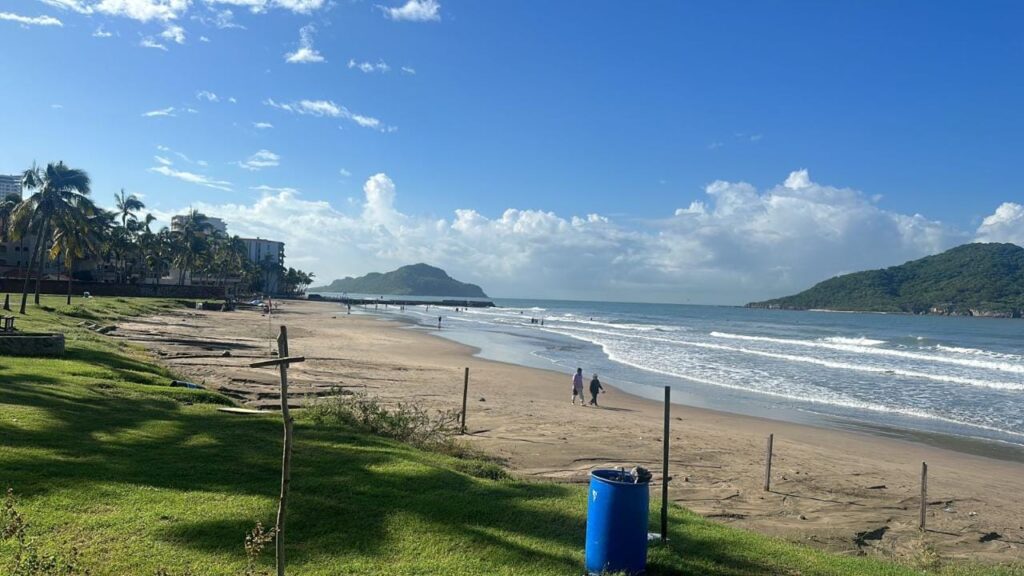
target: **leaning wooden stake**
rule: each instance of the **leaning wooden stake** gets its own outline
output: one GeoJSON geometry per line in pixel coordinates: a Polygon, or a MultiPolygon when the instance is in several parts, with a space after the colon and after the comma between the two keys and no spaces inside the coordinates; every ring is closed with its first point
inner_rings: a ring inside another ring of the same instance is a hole
{"type": "Polygon", "coordinates": [[[10,294],[5,294],[3,309],[8,311],[12,310],[10,308],[10,294]]]}
{"type": "Polygon", "coordinates": [[[664,401],[663,455],[662,487],[661,518],[661,541],[666,543],[668,534],[668,484],[670,479],[669,474],[670,421],[670,400],[671,390],[670,386],[664,386],[664,392],[665,396],[664,401]]]}
{"type": "Polygon", "coordinates": [[[773,434],[769,434],[767,441],[766,458],[764,481],[764,491],[770,491],[771,473],[773,450],[773,434]]]}
{"type": "Polygon", "coordinates": [[[926,462],[922,462],[921,476],[920,517],[920,530],[924,531],[926,528],[926,523],[927,503],[928,499],[927,494],[927,481],[928,467],[926,462]]]}
{"type": "Polygon", "coordinates": [[[290,472],[293,438],[293,420],[290,414],[288,403],[288,388],[287,371],[290,364],[305,361],[304,357],[288,357],[287,330],[285,326],[281,326],[278,340],[279,354],[277,359],[262,361],[249,364],[254,368],[260,367],[277,366],[280,371],[281,387],[281,405],[284,433],[279,504],[276,521],[275,532],[276,559],[278,576],[285,576],[285,551],[284,547],[285,525],[288,492],[290,480],[290,472]]]}
{"type": "Polygon", "coordinates": [[[462,403],[461,422],[461,426],[460,428],[461,434],[465,434],[467,429],[466,424],[467,401],[469,376],[469,367],[466,366],[464,376],[464,387],[462,403]]]}

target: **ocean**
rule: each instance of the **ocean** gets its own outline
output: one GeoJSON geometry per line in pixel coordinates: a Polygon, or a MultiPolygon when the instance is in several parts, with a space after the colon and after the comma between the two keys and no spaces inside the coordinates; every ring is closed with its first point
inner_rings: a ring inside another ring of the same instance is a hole
{"type": "Polygon", "coordinates": [[[399,316],[435,331],[438,314],[444,317],[441,336],[479,348],[481,357],[538,368],[559,370],[569,375],[578,366],[616,388],[644,397],[662,399],[664,386],[672,386],[672,401],[699,407],[797,422],[919,437],[927,435],[1024,446],[1024,322],[1019,320],[751,309],[708,306],[498,299],[496,308],[459,310],[420,306],[374,311],[385,316],[399,316]]]}

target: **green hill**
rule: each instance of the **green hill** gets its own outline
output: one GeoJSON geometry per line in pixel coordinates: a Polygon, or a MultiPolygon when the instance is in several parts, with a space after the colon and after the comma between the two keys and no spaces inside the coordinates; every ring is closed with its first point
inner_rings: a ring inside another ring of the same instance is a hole
{"type": "Polygon", "coordinates": [[[812,309],[1006,317],[1021,317],[1024,312],[1024,248],[1013,244],[975,243],[962,245],[942,253],[884,269],[859,272],[838,276],[822,282],[803,292],[791,296],[748,304],[747,307],[786,309],[812,309]]]}
{"type": "Polygon", "coordinates": [[[347,277],[343,279],[334,280],[330,285],[310,289],[309,292],[330,292],[381,295],[405,295],[472,298],[488,298],[479,286],[458,281],[452,278],[442,269],[420,263],[401,267],[393,271],[385,273],[374,272],[358,278],[347,277]]]}

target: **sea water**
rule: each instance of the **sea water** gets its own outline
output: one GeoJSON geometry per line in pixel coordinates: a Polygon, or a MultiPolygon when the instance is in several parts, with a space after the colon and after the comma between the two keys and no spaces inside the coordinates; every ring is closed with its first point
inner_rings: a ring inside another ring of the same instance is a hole
{"type": "Polygon", "coordinates": [[[441,336],[477,347],[484,358],[570,373],[581,366],[587,376],[598,373],[603,382],[633,394],[661,399],[663,386],[672,386],[674,401],[701,407],[800,422],[830,423],[883,431],[912,431],[1024,445],[1024,320],[769,310],[706,306],[499,299],[496,307],[459,309],[419,306],[377,311],[416,320],[424,327],[436,329],[438,315],[443,317],[441,336]]]}

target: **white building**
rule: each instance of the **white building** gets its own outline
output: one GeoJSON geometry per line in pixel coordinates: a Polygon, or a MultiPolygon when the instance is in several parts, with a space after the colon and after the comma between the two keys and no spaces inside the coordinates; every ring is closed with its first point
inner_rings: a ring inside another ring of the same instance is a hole
{"type": "MultiPolygon", "coordinates": [[[[222,234],[227,234],[227,228],[226,224],[222,219],[214,217],[206,217],[206,221],[212,231],[221,233],[222,234]]],[[[187,215],[174,215],[171,220],[171,230],[176,231],[181,229],[187,219],[187,215]]]]}
{"type": "MultiPolygon", "coordinates": [[[[256,238],[239,238],[246,246],[248,256],[250,261],[258,265],[268,261],[284,267],[284,242],[256,238]]],[[[267,271],[264,281],[264,290],[269,293],[276,293],[279,289],[280,274],[275,271],[267,271]]]]}
{"type": "Polygon", "coordinates": [[[22,187],[21,182],[23,178],[19,175],[0,175],[0,200],[10,194],[17,194],[20,198],[22,195],[22,187]]]}

